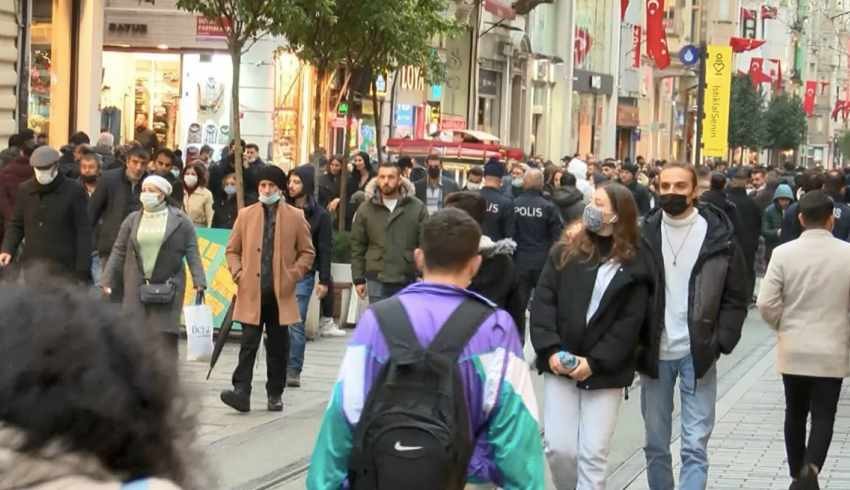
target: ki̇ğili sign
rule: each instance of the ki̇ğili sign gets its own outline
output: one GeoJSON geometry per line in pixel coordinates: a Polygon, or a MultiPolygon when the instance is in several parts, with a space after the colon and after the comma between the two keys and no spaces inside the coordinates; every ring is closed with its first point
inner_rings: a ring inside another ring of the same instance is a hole
{"type": "MultiPolygon", "coordinates": [[[[205,302],[212,311],[214,328],[220,328],[232,300],[236,293],[237,287],[233,281],[226,262],[225,249],[232,231],[224,229],[198,228],[197,231],[199,251],[206,275],[207,287],[205,294],[205,302]]],[[[187,284],[184,299],[184,305],[193,305],[195,300],[195,293],[192,278],[187,266],[187,284]]],[[[234,329],[238,330],[238,326],[234,323],[234,329]]]]}
{"type": "Polygon", "coordinates": [[[704,121],[702,139],[704,156],[713,157],[725,157],[728,150],[728,137],[731,88],[732,50],[731,46],[709,45],[707,49],[707,55],[705,70],[706,81],[704,121]]]}

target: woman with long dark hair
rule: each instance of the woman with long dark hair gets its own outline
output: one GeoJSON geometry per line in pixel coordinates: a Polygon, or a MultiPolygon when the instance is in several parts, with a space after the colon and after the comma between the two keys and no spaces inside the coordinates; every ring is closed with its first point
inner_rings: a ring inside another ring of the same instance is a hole
{"type": "Polygon", "coordinates": [[[603,490],[605,486],[608,447],[615,428],[624,388],[631,386],[636,367],[636,349],[649,295],[649,277],[639,250],[638,211],[631,192],[621,184],[609,183],[599,187],[594,193],[592,202],[585,208],[581,224],[566,231],[562,240],[553,249],[541,275],[531,309],[531,339],[538,356],[538,369],[544,376],[544,419],[547,456],[558,489],[603,490]]]}
{"type": "Polygon", "coordinates": [[[352,197],[359,191],[365,191],[367,185],[376,175],[376,170],[372,167],[369,155],[365,152],[359,152],[351,158],[352,170],[349,176],[347,193],[346,197],[349,201],[346,212],[346,230],[350,229],[354,215],[357,210],[355,205],[351,204],[352,197]]]}

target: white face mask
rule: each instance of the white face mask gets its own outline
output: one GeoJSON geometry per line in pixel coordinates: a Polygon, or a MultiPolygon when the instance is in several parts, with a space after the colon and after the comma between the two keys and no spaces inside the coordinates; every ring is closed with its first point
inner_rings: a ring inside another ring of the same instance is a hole
{"type": "Polygon", "coordinates": [[[54,181],[58,173],[58,168],[52,167],[48,169],[42,169],[34,168],[35,179],[39,184],[43,185],[47,185],[54,181]]]}
{"type": "Polygon", "coordinates": [[[477,191],[481,190],[483,184],[479,183],[468,183],[467,185],[467,189],[471,191],[477,191]]]}
{"type": "Polygon", "coordinates": [[[191,189],[195,188],[198,182],[198,176],[189,174],[184,176],[184,181],[187,187],[191,189]]]}
{"type": "Polygon", "coordinates": [[[278,202],[281,198],[281,192],[277,192],[270,195],[265,195],[261,193],[259,196],[259,201],[263,204],[268,205],[272,205],[278,202]]]}
{"type": "Polygon", "coordinates": [[[157,207],[162,201],[159,194],[154,192],[142,192],[140,195],[140,201],[142,205],[145,210],[151,210],[157,207]]]}

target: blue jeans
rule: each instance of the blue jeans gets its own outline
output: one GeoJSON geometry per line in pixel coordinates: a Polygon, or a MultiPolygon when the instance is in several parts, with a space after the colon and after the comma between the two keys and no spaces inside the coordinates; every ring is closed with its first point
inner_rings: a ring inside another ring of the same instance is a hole
{"type": "Polygon", "coordinates": [[[288,370],[295,373],[300,374],[303,367],[306,344],[306,337],[305,324],[309,303],[315,284],[315,274],[311,272],[296,284],[296,297],[300,316],[302,321],[294,324],[289,327],[290,342],[290,355],[289,359],[288,370]]]}
{"type": "Polygon", "coordinates": [[[367,280],[367,292],[370,304],[374,304],[385,299],[387,299],[394,296],[409,285],[408,283],[402,283],[398,284],[392,283],[386,283],[375,280],[367,280]]]}
{"type": "Polygon", "coordinates": [[[672,429],[673,398],[676,381],[678,376],[681,401],[681,455],[682,463],[678,488],[682,490],[702,490],[706,488],[709,467],[707,445],[715,424],[715,409],[717,393],[717,375],[716,366],[712,367],[703,378],[696,380],[692,359],[690,355],[682,359],[673,361],[659,361],[658,368],[659,379],[654,379],[641,374],[641,405],[646,431],[646,445],[644,449],[647,463],[647,477],[650,490],[671,490],[675,489],[670,448],[672,429]]]}
{"type": "Polygon", "coordinates": [[[100,256],[96,253],[93,253],[91,259],[91,276],[93,285],[96,289],[100,289],[101,285],[102,268],[106,264],[102,264],[100,256]]]}

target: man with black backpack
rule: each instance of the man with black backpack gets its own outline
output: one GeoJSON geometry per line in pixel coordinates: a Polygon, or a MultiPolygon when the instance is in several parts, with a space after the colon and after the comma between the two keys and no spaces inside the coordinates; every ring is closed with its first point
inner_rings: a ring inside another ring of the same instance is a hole
{"type": "Polygon", "coordinates": [[[517,329],[509,314],[467,289],[482,262],[478,253],[481,234],[478,224],[466,213],[458,209],[443,209],[425,221],[419,248],[415,252],[416,265],[422,270],[424,281],[410,286],[393,297],[375,304],[362,316],[347,351],[314,449],[307,481],[307,489],[338,489],[347,484],[351,489],[462,490],[467,482],[490,483],[506,489],[544,489],[543,451],[538,422],[538,411],[528,368],[523,359],[517,329]]]}

